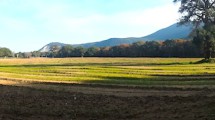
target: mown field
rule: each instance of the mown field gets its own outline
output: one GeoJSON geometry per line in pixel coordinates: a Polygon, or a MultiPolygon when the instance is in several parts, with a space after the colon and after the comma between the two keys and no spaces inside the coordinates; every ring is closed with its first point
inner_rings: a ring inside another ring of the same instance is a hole
{"type": "Polygon", "coordinates": [[[200,60],[196,58],[191,59],[189,58],[185,59],[171,58],[67,58],[63,59],[41,58],[34,58],[30,59],[0,59],[0,73],[1,79],[12,79],[26,81],[60,82],[83,83],[115,84],[128,85],[215,85],[215,64],[197,64],[196,62],[200,60]]]}
{"type": "Polygon", "coordinates": [[[215,64],[198,64],[199,58],[122,58],[66,58],[62,59],[54,58],[31,58],[29,59],[0,59],[0,119],[11,120],[72,120],[147,120],[215,120],[215,64]]]}

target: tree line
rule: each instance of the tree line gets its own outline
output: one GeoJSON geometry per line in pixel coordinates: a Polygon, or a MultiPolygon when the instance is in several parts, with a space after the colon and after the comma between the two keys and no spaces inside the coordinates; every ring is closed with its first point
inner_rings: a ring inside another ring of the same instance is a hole
{"type": "Polygon", "coordinates": [[[193,42],[189,40],[185,40],[179,39],[177,40],[156,41],[149,41],[143,42],[145,41],[136,42],[132,44],[123,44],[118,46],[108,47],[96,47],[84,48],[80,46],[76,47],[69,45],[64,46],[61,48],[58,46],[53,46],[51,47],[49,52],[42,52],[36,51],[25,53],[16,53],[16,55],[14,56],[26,58],[33,57],[46,57],[55,58],[76,57],[181,57],[185,58],[192,57],[203,57],[203,54],[193,42]]]}

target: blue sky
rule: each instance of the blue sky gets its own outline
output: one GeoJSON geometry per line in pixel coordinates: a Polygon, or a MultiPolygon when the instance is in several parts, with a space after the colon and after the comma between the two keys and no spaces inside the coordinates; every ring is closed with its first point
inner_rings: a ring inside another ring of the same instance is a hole
{"type": "Polygon", "coordinates": [[[99,41],[114,37],[141,37],[156,31],[157,30],[168,26],[176,22],[179,17],[178,11],[178,6],[172,3],[173,0],[0,0],[0,47],[7,47],[16,52],[22,52],[38,50],[45,45],[51,42],[60,42],[70,44],[75,44],[99,41]]]}

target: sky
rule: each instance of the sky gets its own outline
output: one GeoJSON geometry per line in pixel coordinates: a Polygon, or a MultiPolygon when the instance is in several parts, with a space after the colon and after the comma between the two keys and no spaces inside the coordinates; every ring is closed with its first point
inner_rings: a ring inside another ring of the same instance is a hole
{"type": "Polygon", "coordinates": [[[173,3],[172,0],[0,0],[0,47],[6,47],[10,49],[14,52],[26,52],[38,50],[50,42],[60,42],[68,44],[76,44],[101,41],[110,38],[140,37],[150,34],[160,29],[171,25],[172,24],[176,23],[179,17],[178,10],[179,6],[173,3]]]}

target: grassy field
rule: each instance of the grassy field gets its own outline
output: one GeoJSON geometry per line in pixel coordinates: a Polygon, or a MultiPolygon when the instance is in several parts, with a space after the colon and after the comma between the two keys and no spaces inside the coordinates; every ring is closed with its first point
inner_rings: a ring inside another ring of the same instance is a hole
{"type": "Polygon", "coordinates": [[[215,64],[194,64],[201,59],[197,58],[188,58],[184,59],[174,58],[67,58],[63,59],[47,58],[33,58],[29,59],[0,59],[0,79],[7,79],[27,81],[57,82],[86,83],[112,84],[131,85],[215,85],[215,64]]]}
{"type": "Polygon", "coordinates": [[[67,58],[63,59],[47,58],[32,58],[30,59],[0,59],[0,119],[13,120],[60,120],[111,120],[115,119],[120,120],[170,120],[215,120],[215,64],[197,64],[196,62],[202,59],[194,58],[181,59],[175,58],[67,58]]]}

